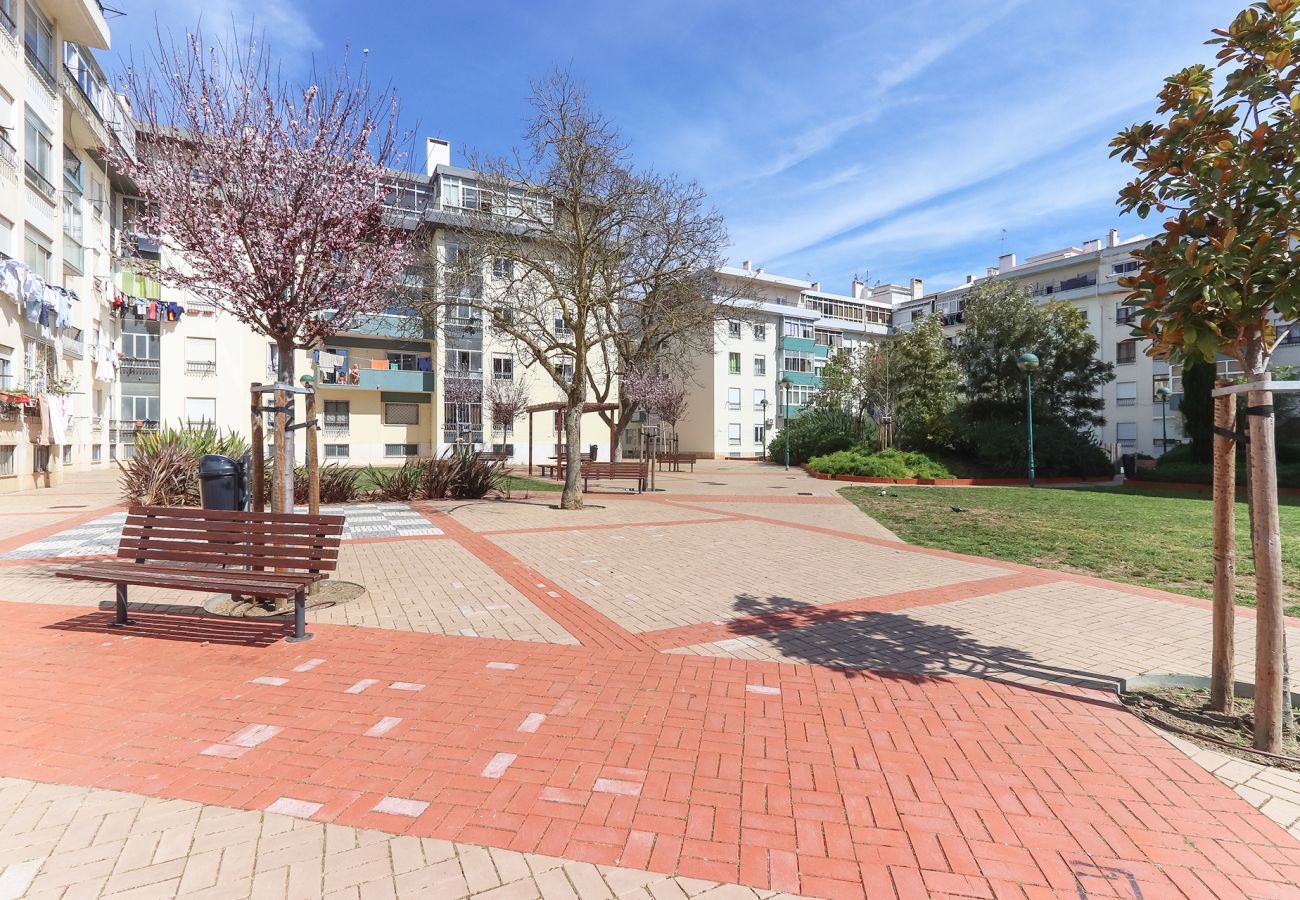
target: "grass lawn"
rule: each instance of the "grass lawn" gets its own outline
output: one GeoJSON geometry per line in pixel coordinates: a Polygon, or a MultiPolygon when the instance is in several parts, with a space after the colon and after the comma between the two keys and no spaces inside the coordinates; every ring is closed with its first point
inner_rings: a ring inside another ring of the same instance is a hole
{"type": "MultiPolygon", "coordinates": [[[[1212,502],[1209,496],[1173,491],[1126,491],[1121,488],[1078,489],[960,488],[889,486],[889,497],[879,497],[880,487],[845,488],[841,493],[902,539],[918,545],[1144,585],[1206,599],[1212,597],[1212,502]],[[962,506],[967,512],[953,512],[951,506],[962,506]]],[[[1283,497],[1281,511],[1283,563],[1289,614],[1300,616],[1300,504],[1295,497],[1283,497]]],[[[1238,604],[1254,605],[1253,565],[1250,556],[1246,504],[1237,503],[1238,604]]]]}

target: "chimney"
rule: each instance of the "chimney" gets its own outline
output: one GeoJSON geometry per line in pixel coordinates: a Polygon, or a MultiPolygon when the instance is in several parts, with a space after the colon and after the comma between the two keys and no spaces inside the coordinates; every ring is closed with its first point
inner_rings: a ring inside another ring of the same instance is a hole
{"type": "Polygon", "coordinates": [[[758,267],[758,268],[754,270],[756,274],[760,275],[764,273],[764,269],[762,267],[758,267]]]}
{"type": "Polygon", "coordinates": [[[975,278],[973,274],[968,274],[966,277],[966,284],[968,285],[973,284],[975,278]]]}
{"type": "Polygon", "coordinates": [[[1108,234],[1107,245],[1108,247],[1112,248],[1117,246],[1119,242],[1119,233],[1117,229],[1111,229],[1108,234]]]}
{"type": "Polygon", "coordinates": [[[820,282],[816,281],[811,282],[811,290],[815,292],[819,292],[821,288],[820,282]]]}
{"type": "Polygon", "coordinates": [[[426,142],[426,175],[432,178],[438,165],[448,166],[451,164],[450,145],[448,141],[439,138],[427,137],[426,142]]]}
{"type": "Polygon", "coordinates": [[[1100,239],[1095,239],[1084,242],[1082,249],[1086,253],[1100,251],[1101,247],[1101,243],[1100,239]]]}
{"type": "Polygon", "coordinates": [[[865,295],[865,284],[859,280],[855,279],[852,281],[851,296],[857,299],[863,299],[865,295]]]}
{"type": "Polygon", "coordinates": [[[911,278],[911,293],[912,299],[918,299],[924,294],[924,283],[922,278],[911,278]]]}
{"type": "Polygon", "coordinates": [[[1016,267],[1016,255],[1013,253],[1000,255],[997,270],[1000,273],[1006,272],[1016,267]]]}
{"type": "Polygon", "coordinates": [[[986,268],[986,276],[991,277],[995,276],[999,273],[999,269],[996,267],[990,266],[986,268]]]}
{"type": "Polygon", "coordinates": [[[746,259],[742,261],[742,269],[748,273],[751,269],[751,260],[746,259]]]}

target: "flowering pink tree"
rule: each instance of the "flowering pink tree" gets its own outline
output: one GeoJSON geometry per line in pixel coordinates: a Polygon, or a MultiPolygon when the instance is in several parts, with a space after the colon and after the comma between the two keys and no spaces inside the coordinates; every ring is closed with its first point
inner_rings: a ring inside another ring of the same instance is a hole
{"type": "Polygon", "coordinates": [[[487,396],[493,427],[501,429],[503,438],[513,428],[513,424],[525,414],[529,401],[529,393],[527,385],[524,381],[493,380],[488,389],[487,396]]]}
{"type": "Polygon", "coordinates": [[[685,385],[658,366],[650,365],[627,366],[622,375],[620,398],[629,409],[644,409],[669,426],[675,438],[677,424],[685,413],[687,405],[687,393],[685,385]]]}
{"type": "MultiPolygon", "coordinates": [[[[201,35],[190,34],[181,44],[160,41],[153,71],[131,69],[126,86],[138,124],[137,160],[118,153],[113,162],[133,180],[144,202],[132,227],[161,241],[162,255],[156,273],[164,282],[192,293],[265,335],[277,345],[281,382],[293,382],[295,350],[318,346],[323,339],[390,305],[396,279],[412,258],[413,240],[385,217],[385,168],[399,161],[395,95],[372,93],[368,83],[344,70],[300,88],[284,82],[269,53],[252,43],[240,52],[205,45],[201,35]]],[[[276,441],[276,470],[284,478],[293,466],[286,442],[276,441]]]]}
{"type": "Polygon", "coordinates": [[[481,411],[478,423],[473,422],[473,407],[482,403],[483,396],[483,384],[481,378],[465,369],[450,369],[445,372],[443,381],[444,419],[446,425],[465,426],[481,423],[481,411]]]}

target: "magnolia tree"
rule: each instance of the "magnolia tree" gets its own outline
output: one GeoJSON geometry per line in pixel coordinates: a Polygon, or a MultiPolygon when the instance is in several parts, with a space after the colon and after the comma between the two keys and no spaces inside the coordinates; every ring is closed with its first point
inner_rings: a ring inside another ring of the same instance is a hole
{"type": "Polygon", "coordinates": [[[682,381],[656,366],[652,367],[632,366],[622,373],[620,398],[629,410],[642,409],[655,416],[662,422],[668,424],[675,438],[678,421],[685,415],[687,404],[687,391],[682,381]]]}
{"type": "Polygon", "coordinates": [[[1300,319],[1300,196],[1295,188],[1300,179],[1300,0],[1271,0],[1250,5],[1210,42],[1219,46],[1216,66],[1193,65],[1168,78],[1159,96],[1159,121],[1132,125],[1112,140],[1113,154],[1136,167],[1137,177],[1120,192],[1119,206],[1144,218],[1154,212],[1167,215],[1161,233],[1146,248],[1134,252],[1142,270],[1122,282],[1141,311],[1139,332],[1152,340],[1151,353],[1181,361],[1229,356],[1239,363],[1252,389],[1248,398],[1250,489],[1257,611],[1254,747],[1275,753],[1280,750],[1284,688],[1284,611],[1281,540],[1277,501],[1273,404],[1268,371],[1278,323],[1300,319]]]}
{"type": "Polygon", "coordinates": [[[483,383],[481,377],[465,369],[449,369],[444,374],[442,393],[445,406],[445,424],[457,426],[457,442],[464,429],[477,424],[481,427],[481,405],[483,398],[483,383]],[[479,404],[480,412],[479,422],[474,422],[473,409],[479,404]]]}
{"type": "Polygon", "coordinates": [[[492,380],[487,392],[487,403],[490,413],[493,427],[501,430],[503,439],[513,429],[514,423],[518,421],[525,415],[529,402],[529,392],[527,384],[523,381],[492,380]]]}
{"type": "MultiPolygon", "coordinates": [[[[264,335],[278,347],[279,382],[293,383],[295,350],[316,347],[329,335],[353,327],[359,318],[389,306],[395,281],[411,259],[412,239],[385,219],[383,182],[386,167],[399,161],[395,95],[372,92],[368,83],[344,70],[297,87],[283,80],[267,51],[253,44],[237,51],[205,44],[201,36],[191,34],[180,44],[160,41],[152,69],[130,69],[125,82],[138,125],[137,158],[117,153],[112,162],[129,176],[144,201],[134,228],[160,239],[163,250],[156,274],[166,283],[189,292],[264,335]]],[[[291,447],[286,439],[276,441],[274,508],[292,508],[291,447]]]]}

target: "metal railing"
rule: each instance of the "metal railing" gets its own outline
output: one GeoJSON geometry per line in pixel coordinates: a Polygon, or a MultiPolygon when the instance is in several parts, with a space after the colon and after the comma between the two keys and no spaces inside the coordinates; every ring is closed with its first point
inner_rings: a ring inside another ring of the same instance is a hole
{"type": "Polygon", "coordinates": [[[187,374],[199,376],[208,376],[216,373],[216,363],[213,361],[187,361],[186,366],[187,374]]]}
{"type": "Polygon", "coordinates": [[[25,39],[24,48],[27,62],[39,76],[49,90],[53,93],[58,89],[57,80],[50,68],[50,64],[41,59],[39,53],[25,39]]]}
{"type": "Polygon", "coordinates": [[[35,189],[44,196],[47,201],[54,203],[57,193],[56,187],[29,161],[24,161],[24,170],[27,181],[35,189]]]}
{"type": "Polygon", "coordinates": [[[7,136],[7,129],[0,131],[0,160],[16,168],[17,166],[17,149],[10,141],[7,136]]]}

